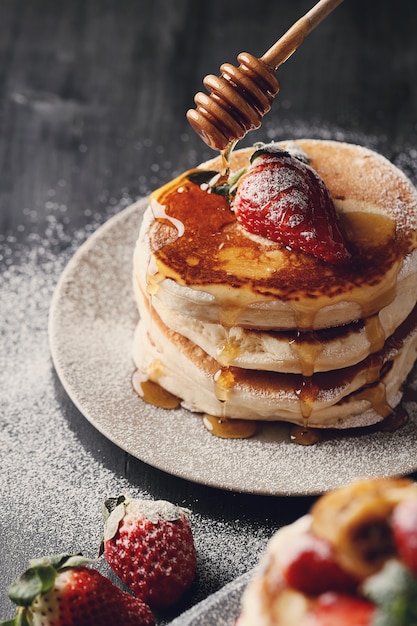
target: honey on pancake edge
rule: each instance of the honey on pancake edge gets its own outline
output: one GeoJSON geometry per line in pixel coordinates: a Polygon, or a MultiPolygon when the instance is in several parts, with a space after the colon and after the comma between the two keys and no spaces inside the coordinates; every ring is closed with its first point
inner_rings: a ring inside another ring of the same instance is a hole
{"type": "MultiPolygon", "coordinates": [[[[200,186],[190,183],[187,172],[155,192],[153,196],[164,210],[164,214],[155,219],[159,226],[152,242],[153,252],[157,262],[157,272],[152,274],[149,291],[150,298],[160,281],[170,277],[181,284],[204,287],[205,279],[213,282],[212,251],[224,249],[224,241],[212,241],[218,236],[223,237],[235,220],[227,199],[203,190],[200,186]],[[202,267],[202,260],[209,260],[208,267],[202,267]],[[178,223],[184,231],[178,236],[178,223]],[[203,237],[199,236],[204,223],[203,237]]],[[[339,214],[342,224],[349,240],[355,244],[355,252],[361,261],[360,270],[357,262],[353,264],[354,277],[342,269],[342,278],[354,287],[360,282],[374,282],[381,273],[381,267],[397,266],[393,273],[393,285],[376,304],[379,310],[394,298],[395,280],[400,267],[400,260],[410,245],[410,241],[400,241],[398,246],[392,246],[395,230],[395,221],[382,214],[352,212],[339,214]],[[374,252],[369,257],[369,249],[374,252]]],[[[207,429],[218,437],[237,438],[250,437],[258,431],[258,421],[228,419],[205,415],[203,420],[207,429]]],[[[387,404],[383,382],[363,388],[362,394],[383,418],[384,429],[393,429],[403,425],[405,418],[404,410],[394,410],[387,404]]],[[[302,445],[309,445],[321,439],[323,431],[308,428],[308,419],[312,404],[310,391],[306,393],[301,388],[300,395],[301,411],[305,421],[304,427],[293,426],[290,436],[291,440],[302,445]]],[[[221,367],[214,387],[216,397],[226,405],[228,389],[234,385],[227,363],[228,353],[233,354],[236,348],[226,341],[222,353],[227,365],[221,367]]],[[[361,307],[367,322],[366,331],[375,352],[382,347],[384,339],[377,314],[367,308],[366,302],[361,302],[361,307]]],[[[306,389],[310,387],[316,351],[320,349],[316,341],[312,341],[308,349],[294,341],[294,347],[299,350],[306,389]]],[[[161,398],[156,390],[147,391],[142,384],[142,398],[159,406],[168,403],[167,409],[179,405],[180,400],[174,396],[167,400],[166,391],[161,388],[161,398]]],[[[261,269],[251,281],[251,288],[266,295],[276,295],[275,281],[265,282],[262,273],[265,269],[261,262],[261,269]]],[[[220,282],[225,279],[223,265],[220,261],[216,267],[216,280],[220,282]]],[[[325,273],[320,275],[320,285],[329,281],[328,267],[321,265],[325,273]]],[[[245,276],[245,288],[249,281],[245,276]]],[[[230,237],[226,234],[226,245],[230,237]]],[[[268,257],[268,267],[272,263],[268,257]]],[[[304,266],[301,273],[306,274],[304,266]]]]}
{"type": "MultiPolygon", "coordinates": [[[[156,293],[163,279],[169,278],[178,284],[187,286],[213,294],[216,300],[217,289],[226,283],[229,296],[221,292],[220,323],[226,327],[233,327],[246,307],[259,298],[264,302],[276,300],[287,301],[294,314],[298,329],[305,333],[312,330],[317,312],[330,304],[344,303],[347,293],[351,302],[361,310],[361,318],[367,320],[366,333],[372,344],[384,339],[377,313],[394,300],[397,276],[402,264],[403,255],[411,243],[400,237],[393,239],[395,223],[392,219],[373,213],[350,212],[341,216],[345,228],[354,242],[358,252],[351,264],[340,267],[330,266],[301,253],[296,255],[276,244],[260,247],[236,228],[236,220],[226,199],[200,189],[199,185],[191,184],[184,174],[153,195],[158,204],[165,207],[165,217],[155,220],[156,228],[151,232],[154,269],[148,276],[148,294],[156,293]],[[176,223],[182,224],[183,234],[178,238],[176,223]],[[376,231],[377,235],[370,246],[369,233],[376,231]],[[240,261],[236,273],[236,247],[240,261]]],[[[306,350],[303,343],[295,342],[291,346],[303,364],[303,374],[310,375],[314,367],[314,348],[312,343],[306,350]]],[[[226,342],[224,349],[225,355],[233,347],[226,342]]]]}

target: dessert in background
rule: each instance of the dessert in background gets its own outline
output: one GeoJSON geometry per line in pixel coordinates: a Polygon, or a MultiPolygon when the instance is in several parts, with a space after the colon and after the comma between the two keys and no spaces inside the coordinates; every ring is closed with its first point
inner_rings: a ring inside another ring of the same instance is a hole
{"type": "Polygon", "coordinates": [[[412,480],[375,478],[370,480],[361,480],[323,495],[313,506],[309,514],[292,524],[277,531],[270,541],[251,580],[242,596],[242,611],[236,626],[323,626],[334,624],[341,626],[369,626],[379,624],[403,626],[415,624],[417,618],[417,486],[412,480]]]}
{"type": "Polygon", "coordinates": [[[151,381],[176,397],[186,409],[206,415],[206,423],[256,423],[260,421],[285,421],[305,427],[341,429],[375,424],[390,415],[400,402],[404,385],[417,353],[417,257],[416,244],[417,192],[407,177],[384,157],[364,147],[340,142],[305,139],[264,145],[233,151],[230,160],[230,170],[225,177],[221,157],[183,174],[153,193],[145,213],[134,255],[134,288],[140,316],[134,340],[135,388],[144,396],[140,382],[151,381]]]}

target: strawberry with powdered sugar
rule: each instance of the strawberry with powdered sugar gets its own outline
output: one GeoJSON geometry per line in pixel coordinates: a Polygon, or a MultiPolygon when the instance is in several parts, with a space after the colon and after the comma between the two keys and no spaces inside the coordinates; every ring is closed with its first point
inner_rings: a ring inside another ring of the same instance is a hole
{"type": "Polygon", "coordinates": [[[245,230],[290,248],[316,257],[327,263],[336,264],[346,262],[351,256],[346,239],[341,228],[332,199],[323,180],[314,169],[310,167],[300,151],[292,153],[272,144],[261,147],[254,152],[251,158],[251,167],[243,174],[239,180],[233,205],[237,220],[245,230]]]}
{"type": "Polygon", "coordinates": [[[0,623],[4,626],[121,626],[155,626],[155,620],[149,607],[142,601],[116,587],[111,581],[96,570],[88,566],[93,562],[79,555],[66,555],[62,554],[30,561],[29,568],[9,587],[9,597],[18,606],[16,618],[0,623]]]}
{"type": "Polygon", "coordinates": [[[106,560],[112,569],[135,595],[155,607],[167,607],[177,602],[189,588],[194,579],[196,571],[196,552],[189,517],[189,511],[166,501],[127,499],[122,495],[120,498],[110,499],[106,502],[106,507],[110,514],[105,523],[103,549],[106,560]]]}

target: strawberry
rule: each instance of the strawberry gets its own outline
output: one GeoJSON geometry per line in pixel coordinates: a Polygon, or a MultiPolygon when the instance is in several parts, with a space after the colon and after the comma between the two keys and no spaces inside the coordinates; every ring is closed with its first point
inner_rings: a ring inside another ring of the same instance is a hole
{"type": "Polygon", "coordinates": [[[2,623],[3,626],[120,626],[154,626],[155,620],[149,607],[143,602],[118,588],[107,578],[87,565],[92,562],[79,555],[56,555],[48,558],[32,560],[26,572],[9,587],[9,598],[18,605],[16,618],[2,623]]]}
{"type": "Polygon", "coordinates": [[[106,502],[106,507],[111,512],[105,524],[103,544],[104,555],[111,568],[135,595],[155,607],[166,607],[176,603],[190,586],[196,574],[196,551],[187,511],[166,501],[158,501],[126,499],[122,496],[116,500],[112,498],[106,502]]]}
{"type": "Polygon", "coordinates": [[[280,555],[280,562],[284,578],[287,584],[297,590],[308,595],[318,595],[326,591],[338,591],[349,592],[356,588],[357,582],[352,576],[343,570],[336,560],[333,550],[329,543],[309,532],[303,534],[287,538],[285,549],[280,555]]]}
{"type": "Polygon", "coordinates": [[[271,143],[254,152],[251,159],[251,167],[240,177],[233,206],[238,221],[244,229],[253,234],[261,236],[290,248],[318,258],[327,263],[335,264],[347,261],[351,256],[337,217],[333,202],[325,184],[317,172],[299,158],[271,143]]]}
{"type": "Polygon", "coordinates": [[[370,626],[373,620],[376,610],[374,605],[367,600],[358,597],[332,592],[328,592],[319,596],[315,602],[311,611],[303,621],[301,626],[370,626]]]}
{"type": "Polygon", "coordinates": [[[417,577],[417,498],[411,498],[403,501],[395,507],[392,515],[391,524],[393,534],[396,547],[399,555],[404,564],[408,567],[413,574],[417,577]]]}

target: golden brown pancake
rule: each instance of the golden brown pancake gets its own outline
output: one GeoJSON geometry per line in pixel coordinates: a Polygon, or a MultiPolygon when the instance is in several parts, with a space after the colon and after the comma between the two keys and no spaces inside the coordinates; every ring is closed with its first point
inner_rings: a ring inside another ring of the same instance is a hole
{"type": "MultiPolygon", "coordinates": [[[[168,328],[182,335],[200,347],[210,356],[218,361],[221,366],[234,366],[246,369],[254,369],[301,374],[309,376],[316,372],[324,372],[354,365],[382,348],[386,340],[406,318],[409,311],[416,300],[415,278],[412,274],[409,280],[401,282],[397,287],[397,299],[378,313],[365,319],[361,319],[346,325],[308,332],[248,329],[241,326],[226,327],[220,324],[205,322],[190,316],[186,316],[168,306],[158,298],[152,298],[152,308],[168,328]],[[397,305],[400,299],[403,306],[397,305]]],[[[147,296],[138,292],[137,300],[147,296]]]]}
{"type": "MultiPolygon", "coordinates": [[[[159,285],[157,297],[177,303],[171,307],[205,321],[256,328],[309,330],[341,325],[375,314],[394,299],[397,281],[408,269],[403,261],[410,256],[414,272],[417,260],[414,256],[417,208],[416,191],[403,173],[381,156],[364,148],[336,142],[303,140],[296,143],[311,157],[311,164],[324,179],[354,250],[352,262],[340,265],[324,263],[312,256],[291,250],[265,239],[250,235],[238,224],[227,200],[216,194],[209,194],[198,185],[190,183],[185,175],[153,193],[151,201],[151,214],[145,218],[152,264],[147,280],[159,285]],[[178,228],[184,230],[178,237],[178,228]]],[[[231,167],[245,165],[254,149],[245,149],[232,155],[231,167]]],[[[216,164],[209,162],[206,167],[212,167],[216,164]]]]}
{"type": "Polygon", "coordinates": [[[276,372],[220,366],[218,362],[184,336],[167,328],[153,310],[151,319],[150,310],[141,305],[141,320],[136,330],[133,353],[135,363],[148,378],[182,399],[182,405],[189,410],[204,413],[221,418],[287,422],[317,428],[353,428],[372,425],[389,416],[393,409],[400,402],[403,383],[412,368],[417,355],[417,307],[385,344],[383,349],[352,367],[320,373],[307,377],[297,374],[284,374],[276,372]]]}

